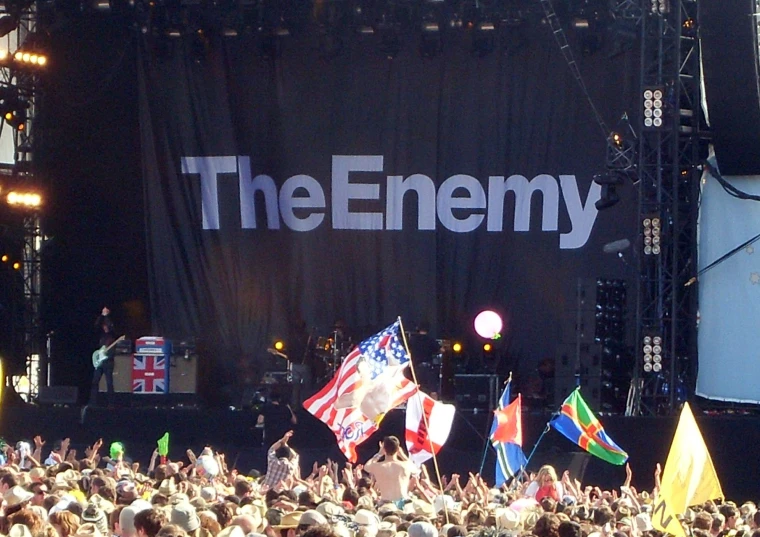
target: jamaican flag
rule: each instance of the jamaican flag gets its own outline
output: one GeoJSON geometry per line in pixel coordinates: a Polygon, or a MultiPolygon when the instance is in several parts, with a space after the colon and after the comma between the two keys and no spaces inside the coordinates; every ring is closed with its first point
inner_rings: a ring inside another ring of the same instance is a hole
{"type": "Polygon", "coordinates": [[[598,420],[582,397],[577,387],[568,397],[563,404],[559,415],[551,420],[550,425],[556,430],[588,452],[612,464],[621,465],[627,461],[628,456],[606,433],[598,420]]]}

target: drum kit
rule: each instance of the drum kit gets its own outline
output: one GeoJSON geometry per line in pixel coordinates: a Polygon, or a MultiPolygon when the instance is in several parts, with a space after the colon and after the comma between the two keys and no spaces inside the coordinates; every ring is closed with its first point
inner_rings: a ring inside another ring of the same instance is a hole
{"type": "MultiPolygon", "coordinates": [[[[316,385],[323,385],[333,378],[346,357],[355,346],[351,338],[346,335],[344,326],[336,323],[329,335],[310,338],[310,347],[307,360],[313,371],[313,377],[316,385]]],[[[273,348],[267,348],[268,352],[287,361],[287,374],[285,382],[289,384],[293,381],[292,368],[292,363],[288,355],[273,348]]],[[[278,383],[277,379],[271,378],[266,383],[278,383]]]]}
{"type": "Polygon", "coordinates": [[[341,329],[336,326],[332,333],[328,336],[321,336],[316,338],[316,343],[313,350],[315,373],[315,379],[318,384],[328,381],[333,377],[346,357],[353,348],[354,344],[350,338],[346,337],[341,329]]]}

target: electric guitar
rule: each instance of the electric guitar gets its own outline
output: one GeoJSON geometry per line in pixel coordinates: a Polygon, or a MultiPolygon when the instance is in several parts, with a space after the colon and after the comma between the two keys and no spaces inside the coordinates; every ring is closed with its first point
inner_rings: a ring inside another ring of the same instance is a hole
{"type": "Polygon", "coordinates": [[[107,354],[109,350],[115,346],[119,342],[125,339],[125,335],[122,335],[112,343],[106,347],[105,345],[93,352],[92,357],[92,362],[95,369],[99,368],[108,358],[107,354]]]}

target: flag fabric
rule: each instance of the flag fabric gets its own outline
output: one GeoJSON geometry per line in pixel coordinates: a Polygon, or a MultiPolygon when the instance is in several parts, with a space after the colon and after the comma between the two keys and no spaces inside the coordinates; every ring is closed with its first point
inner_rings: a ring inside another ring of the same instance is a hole
{"type": "Polygon", "coordinates": [[[606,433],[603,427],[580,394],[580,389],[576,388],[568,397],[563,404],[559,415],[550,421],[550,425],[556,430],[588,452],[612,464],[621,465],[627,461],[629,455],[617,445],[606,433]]]}
{"type": "Polygon", "coordinates": [[[683,408],[661,479],[661,485],[652,513],[652,522],[655,529],[680,537],[686,537],[684,530],[676,516],[685,513],[687,507],[724,497],[718,478],[709,453],[690,408],[687,402],[683,408]]]}
{"type": "Polygon", "coordinates": [[[499,401],[498,408],[495,414],[489,436],[497,455],[495,473],[496,487],[500,487],[510,478],[516,475],[526,465],[527,460],[522,450],[522,427],[519,407],[521,399],[517,399],[516,411],[511,411],[515,417],[513,426],[499,421],[499,417],[496,413],[513,406],[509,404],[510,396],[511,378],[507,384],[499,401]],[[503,429],[512,428],[513,433],[506,436],[517,440],[521,443],[494,441],[494,435],[498,433],[499,429],[503,429]]]}
{"type": "Polygon", "coordinates": [[[455,409],[454,405],[442,403],[433,399],[419,390],[407,402],[405,439],[410,458],[418,466],[433,457],[433,453],[437,454],[449,436],[454,417],[455,409]]]}
{"type": "Polygon", "coordinates": [[[349,353],[331,381],[315,395],[304,402],[304,408],[327,425],[336,436],[339,447],[349,460],[356,461],[356,447],[375,432],[385,413],[407,400],[417,389],[417,385],[403,376],[404,369],[409,365],[410,357],[399,337],[400,320],[380,332],[363,341],[349,353]]]}
{"type": "Polygon", "coordinates": [[[132,393],[147,394],[161,394],[168,393],[167,371],[168,361],[164,355],[141,355],[133,354],[132,371],[132,393]]]}
{"type": "Polygon", "coordinates": [[[503,409],[498,409],[494,411],[494,421],[490,436],[491,442],[513,443],[522,446],[523,441],[522,437],[521,416],[521,396],[519,393],[517,398],[503,409]]]}

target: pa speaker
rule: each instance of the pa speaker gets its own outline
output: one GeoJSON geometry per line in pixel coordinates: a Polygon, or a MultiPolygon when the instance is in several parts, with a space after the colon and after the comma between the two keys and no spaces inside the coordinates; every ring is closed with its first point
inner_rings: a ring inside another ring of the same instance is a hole
{"type": "Polygon", "coordinates": [[[755,34],[757,21],[753,8],[754,0],[700,0],[700,28],[702,44],[702,59],[706,101],[718,165],[722,175],[747,175],[760,174],[760,114],[760,83],[758,79],[758,53],[755,34]]]}

